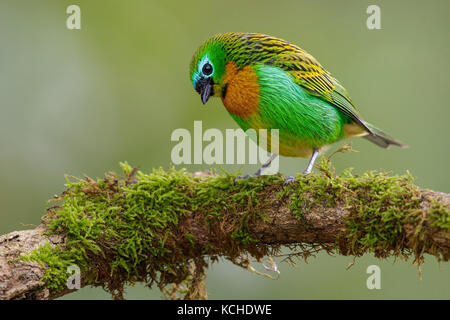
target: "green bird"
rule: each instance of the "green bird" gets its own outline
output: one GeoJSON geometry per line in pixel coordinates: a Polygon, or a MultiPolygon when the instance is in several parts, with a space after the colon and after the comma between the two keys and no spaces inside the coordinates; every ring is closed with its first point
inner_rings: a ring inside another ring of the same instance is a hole
{"type": "MultiPolygon", "coordinates": [[[[291,157],[310,157],[309,163],[303,174],[309,174],[312,170],[316,158],[321,148],[347,137],[361,136],[383,148],[387,148],[392,145],[407,147],[403,143],[394,139],[376,127],[364,121],[356,109],[346,89],[311,55],[301,48],[286,41],[272,36],[255,33],[226,33],[214,36],[202,44],[193,56],[190,66],[190,78],[195,89],[200,95],[204,105],[211,96],[221,98],[225,107],[231,116],[243,130],[254,129],[279,130],[279,154],[291,157]]],[[[278,154],[273,154],[257,173],[243,177],[259,176],[263,171],[278,154]]],[[[294,177],[288,177],[286,183],[294,181],[294,177]]]]}

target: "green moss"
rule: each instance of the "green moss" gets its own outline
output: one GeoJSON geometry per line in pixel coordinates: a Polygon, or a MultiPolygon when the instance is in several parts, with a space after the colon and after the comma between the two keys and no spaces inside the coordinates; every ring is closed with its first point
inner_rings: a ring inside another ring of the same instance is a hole
{"type": "Polygon", "coordinates": [[[41,280],[49,290],[56,290],[56,291],[66,286],[67,279],[69,275],[67,272],[67,268],[72,265],[76,265],[85,270],[87,266],[85,260],[79,258],[79,252],[73,248],[70,248],[66,250],[61,250],[59,247],[55,248],[48,243],[46,245],[42,246],[37,249],[32,251],[29,255],[21,257],[22,260],[27,261],[36,261],[42,265],[47,267],[46,272],[41,280]]]}
{"type": "Polygon", "coordinates": [[[346,188],[347,179],[352,177],[349,170],[344,172],[345,177],[334,175],[334,170],[325,158],[321,158],[318,167],[322,174],[297,175],[295,183],[289,185],[277,195],[281,198],[286,196],[290,197],[289,207],[296,216],[300,219],[303,217],[304,212],[308,211],[315,206],[323,207],[334,206],[336,202],[343,199],[346,188]]]}
{"type": "Polygon", "coordinates": [[[436,227],[445,230],[449,230],[450,228],[450,210],[441,203],[435,200],[430,210],[430,218],[432,222],[431,226],[436,227]]]}
{"type": "Polygon", "coordinates": [[[351,250],[353,254],[362,254],[367,251],[372,252],[379,257],[386,257],[394,250],[397,254],[403,246],[404,232],[403,225],[416,218],[416,213],[420,208],[420,193],[418,188],[413,185],[411,176],[390,176],[386,173],[367,172],[361,176],[350,178],[347,186],[349,197],[346,197],[346,205],[352,211],[346,222],[347,226],[346,237],[351,243],[351,250]]]}
{"type": "MultiPolygon", "coordinates": [[[[249,236],[248,225],[253,219],[265,219],[260,211],[262,205],[258,201],[262,192],[268,192],[267,187],[277,180],[281,181],[281,177],[264,177],[260,179],[236,180],[236,176],[227,174],[219,176],[205,177],[193,177],[182,170],[154,170],[152,174],[139,173],[126,164],[121,164],[125,176],[121,178],[113,173],[108,173],[105,178],[94,180],[87,177],[83,180],[67,176],[66,190],[56,200],[58,204],[49,208],[44,220],[52,233],[66,235],[66,243],[64,247],[43,246],[22,259],[36,261],[47,266],[45,277],[46,287],[57,292],[65,286],[68,276],[67,269],[69,265],[76,264],[87,277],[86,282],[93,285],[102,285],[117,297],[121,297],[124,284],[142,281],[150,285],[155,281],[161,288],[172,282],[180,282],[187,276],[189,260],[194,257],[195,252],[191,250],[193,256],[186,256],[182,248],[175,246],[174,238],[183,236],[194,250],[196,246],[196,240],[193,234],[187,233],[179,236],[178,224],[187,214],[195,212],[204,215],[208,224],[215,228],[225,214],[235,216],[231,221],[236,221],[228,229],[219,232],[232,234],[238,244],[235,249],[239,250],[239,245],[244,247],[255,241],[249,236]]],[[[217,243],[206,246],[208,252],[217,251],[221,244],[217,243]]]]}
{"type": "MultiPolygon", "coordinates": [[[[378,256],[386,256],[392,251],[398,254],[405,237],[403,225],[409,222],[417,222],[423,215],[420,206],[420,193],[411,176],[390,176],[385,173],[368,172],[362,175],[354,175],[348,170],[337,176],[328,161],[322,159],[319,164],[320,173],[297,177],[296,183],[283,187],[284,177],[278,175],[236,180],[236,175],[226,173],[202,177],[194,177],[181,170],[155,170],[150,174],[145,174],[122,163],[123,178],[109,172],[103,179],[94,180],[87,177],[83,180],[68,177],[65,191],[56,200],[56,205],[49,208],[44,220],[52,233],[65,235],[66,242],[64,246],[53,247],[45,245],[22,259],[38,262],[46,266],[45,286],[55,292],[65,287],[68,276],[67,267],[75,264],[80,268],[86,284],[104,287],[116,297],[122,297],[124,285],[144,281],[149,287],[155,282],[161,289],[172,283],[179,284],[193,275],[190,266],[194,260],[197,269],[195,275],[201,274],[206,264],[206,253],[213,261],[215,256],[222,255],[235,262],[244,254],[249,254],[258,259],[274,251],[273,247],[261,245],[250,231],[250,227],[254,222],[270,223],[266,215],[276,201],[288,198],[289,208],[300,219],[313,207],[333,207],[337,204],[346,206],[348,213],[345,221],[347,228],[335,245],[341,253],[359,255],[372,251],[378,256]],[[193,214],[202,217],[209,233],[218,235],[215,242],[207,243],[193,231],[183,229],[193,214]]],[[[449,210],[436,202],[429,213],[434,228],[449,229],[449,210]]],[[[417,240],[424,239],[428,227],[418,223],[417,240]]],[[[416,247],[415,252],[421,254],[422,247],[416,247]]]]}
{"type": "Polygon", "coordinates": [[[223,218],[222,216],[239,214],[238,224],[233,226],[232,234],[232,238],[245,246],[256,241],[251,236],[249,232],[248,226],[251,221],[258,220],[268,222],[264,213],[264,207],[267,202],[260,200],[268,198],[261,195],[265,194],[269,194],[273,188],[280,188],[283,179],[280,175],[268,176],[262,176],[257,178],[243,179],[236,179],[236,175],[231,175],[227,173],[225,175],[208,177],[198,182],[194,188],[195,197],[193,201],[193,210],[198,210],[206,216],[208,223],[215,220],[223,218]]]}
{"type": "Polygon", "coordinates": [[[278,198],[290,196],[289,208],[301,220],[304,214],[315,207],[322,208],[333,207],[337,204],[346,208],[345,224],[346,228],[337,241],[336,246],[341,253],[359,256],[369,252],[373,253],[378,257],[386,257],[392,254],[406,256],[412,253],[416,254],[416,259],[422,260],[424,245],[427,245],[426,237],[430,227],[424,224],[429,214],[429,218],[432,222],[431,226],[443,229],[449,229],[449,211],[442,203],[436,202],[428,213],[420,207],[421,201],[421,193],[418,187],[413,184],[413,178],[409,173],[402,176],[396,175],[392,176],[387,173],[370,171],[360,175],[353,175],[350,168],[340,175],[336,175],[334,169],[326,159],[322,158],[318,165],[321,174],[313,174],[306,176],[299,175],[294,183],[280,192],[278,198]],[[404,225],[410,223],[416,225],[414,240],[416,243],[405,245],[406,238],[404,225]]]}
{"type": "Polygon", "coordinates": [[[120,295],[121,287],[116,286],[116,282],[133,282],[142,279],[145,267],[152,258],[165,264],[165,269],[172,270],[171,259],[165,259],[173,250],[166,244],[170,228],[177,226],[179,219],[188,212],[191,199],[185,190],[193,184],[193,179],[181,171],[166,172],[160,169],[149,175],[137,172],[138,183],[133,183],[129,178],[132,168],[126,164],[122,164],[123,169],[128,178],[121,180],[115,174],[108,174],[105,179],[67,180],[66,189],[58,200],[60,204],[49,209],[46,219],[47,225],[53,233],[64,233],[66,237],[66,245],[63,249],[46,246],[40,248],[23,259],[33,260],[47,265],[45,278],[47,287],[58,291],[65,285],[67,277],[67,266],[75,264],[85,273],[100,284],[107,282],[112,292],[118,289],[120,295]]]}
{"type": "Polygon", "coordinates": [[[185,235],[192,247],[193,249],[195,246],[195,235],[192,234],[188,232],[189,233],[185,233],[187,234],[185,235]]]}

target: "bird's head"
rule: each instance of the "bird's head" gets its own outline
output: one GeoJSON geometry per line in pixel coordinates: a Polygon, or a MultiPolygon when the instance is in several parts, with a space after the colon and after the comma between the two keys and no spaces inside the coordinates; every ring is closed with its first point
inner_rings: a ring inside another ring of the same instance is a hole
{"type": "Polygon", "coordinates": [[[202,44],[193,57],[190,66],[190,78],[194,88],[199,94],[204,105],[211,96],[221,97],[224,89],[223,81],[225,74],[226,56],[225,51],[221,43],[212,39],[211,39],[202,44]]]}

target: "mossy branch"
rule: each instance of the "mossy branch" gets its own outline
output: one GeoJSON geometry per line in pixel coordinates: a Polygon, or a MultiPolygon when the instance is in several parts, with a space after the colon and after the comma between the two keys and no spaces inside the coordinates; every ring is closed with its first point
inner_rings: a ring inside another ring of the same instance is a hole
{"type": "Polygon", "coordinates": [[[76,265],[81,269],[81,285],[102,286],[116,298],[122,298],[124,286],[137,282],[145,282],[150,288],[154,283],[171,298],[177,298],[181,292],[188,299],[206,298],[205,283],[205,270],[209,264],[222,257],[251,270],[250,257],[257,260],[279,254],[283,246],[291,249],[287,259],[308,257],[321,250],[335,254],[359,256],[369,252],[380,258],[395,256],[406,258],[414,255],[414,262],[420,265],[426,252],[441,261],[448,261],[450,257],[450,195],[421,189],[414,184],[410,175],[394,176],[380,172],[368,172],[362,175],[354,175],[347,171],[338,176],[324,158],[319,166],[320,173],[297,177],[295,183],[283,187],[284,178],[280,175],[268,176],[236,181],[236,176],[228,174],[217,175],[207,172],[192,174],[172,169],[166,171],[159,169],[147,175],[123,163],[123,177],[110,172],[102,179],[80,179],[68,177],[65,191],[51,202],[41,225],[32,230],[17,231],[0,237],[0,299],[51,299],[73,291],[67,288],[67,266],[76,265]]]}

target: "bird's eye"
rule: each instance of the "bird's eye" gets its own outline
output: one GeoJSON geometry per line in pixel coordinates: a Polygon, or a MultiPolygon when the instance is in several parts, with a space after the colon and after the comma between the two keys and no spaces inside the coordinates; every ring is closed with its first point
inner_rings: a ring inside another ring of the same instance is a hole
{"type": "Polygon", "coordinates": [[[206,76],[211,75],[211,74],[213,70],[213,68],[211,64],[210,63],[206,63],[203,67],[202,69],[202,73],[206,76]]]}

